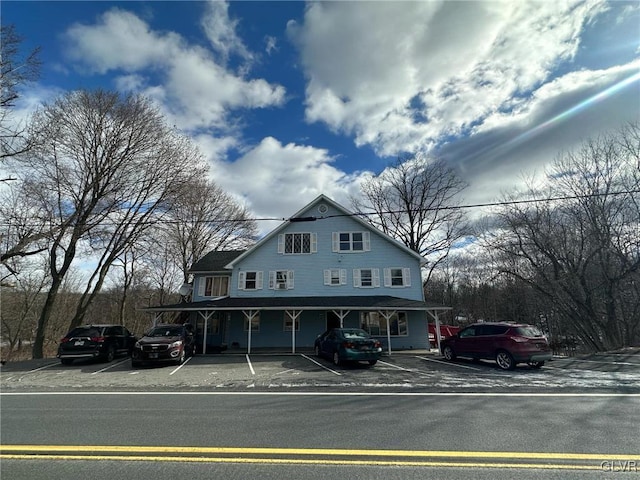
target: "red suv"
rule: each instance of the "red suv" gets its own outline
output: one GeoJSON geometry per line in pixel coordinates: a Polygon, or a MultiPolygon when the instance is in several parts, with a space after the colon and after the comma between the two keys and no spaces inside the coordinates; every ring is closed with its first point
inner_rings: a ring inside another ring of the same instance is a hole
{"type": "Polygon", "coordinates": [[[545,336],[537,327],[525,324],[503,323],[491,323],[475,323],[459,331],[456,335],[444,339],[441,343],[441,351],[446,360],[454,360],[459,356],[475,360],[484,359],[494,359],[500,368],[506,370],[514,369],[517,363],[527,363],[534,368],[539,368],[543,366],[545,361],[552,359],[552,351],[545,336]]]}

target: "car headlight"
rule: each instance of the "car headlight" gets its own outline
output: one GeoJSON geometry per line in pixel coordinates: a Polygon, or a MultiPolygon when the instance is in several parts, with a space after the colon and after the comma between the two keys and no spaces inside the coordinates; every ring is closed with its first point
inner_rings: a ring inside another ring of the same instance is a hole
{"type": "Polygon", "coordinates": [[[183,342],[180,340],[174,342],[169,345],[169,348],[176,348],[181,346],[183,342]]]}
{"type": "Polygon", "coordinates": [[[138,349],[142,349],[142,346],[139,341],[135,341],[137,342],[135,343],[134,348],[138,349]]]}

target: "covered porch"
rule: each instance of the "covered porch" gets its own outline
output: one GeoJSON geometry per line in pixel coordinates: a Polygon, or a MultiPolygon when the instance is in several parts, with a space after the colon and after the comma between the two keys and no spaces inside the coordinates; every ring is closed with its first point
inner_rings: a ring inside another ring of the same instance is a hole
{"type": "Polygon", "coordinates": [[[191,323],[195,323],[201,353],[216,353],[226,348],[250,353],[254,350],[277,349],[294,353],[311,348],[316,337],[328,329],[340,327],[362,328],[382,341],[388,354],[394,350],[429,349],[428,322],[435,322],[439,331],[439,315],[451,307],[388,296],[339,296],[335,297],[272,297],[238,298],[226,297],[204,301],[150,307],[143,309],[154,315],[154,324],[161,323],[164,313],[187,313],[191,323]]]}

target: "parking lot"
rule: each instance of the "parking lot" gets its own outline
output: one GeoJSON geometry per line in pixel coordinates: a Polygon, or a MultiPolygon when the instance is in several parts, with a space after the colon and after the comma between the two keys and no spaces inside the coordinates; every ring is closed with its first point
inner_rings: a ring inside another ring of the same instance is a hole
{"type": "Polygon", "coordinates": [[[241,390],[284,390],[305,391],[318,389],[400,391],[489,391],[502,390],[537,391],[560,390],[569,392],[586,389],[602,391],[640,392],[640,355],[636,350],[627,353],[561,358],[555,358],[538,371],[522,364],[512,371],[502,371],[493,362],[447,361],[434,352],[404,351],[385,356],[373,367],[363,364],[336,367],[329,361],[314,357],[312,353],[284,354],[262,354],[226,353],[215,355],[198,355],[189,359],[181,366],[169,365],[132,368],[130,358],[123,357],[107,363],[79,360],[70,365],[62,365],[58,359],[32,360],[8,363],[0,368],[0,388],[5,392],[17,390],[50,391],[55,390],[68,391],[85,390],[134,391],[222,389],[241,390]]]}

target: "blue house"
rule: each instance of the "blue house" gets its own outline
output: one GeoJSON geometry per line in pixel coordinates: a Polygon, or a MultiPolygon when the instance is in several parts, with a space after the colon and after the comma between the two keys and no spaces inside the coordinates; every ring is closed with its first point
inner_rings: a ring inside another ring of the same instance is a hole
{"type": "Polygon", "coordinates": [[[312,348],[316,337],[327,329],[338,327],[355,327],[362,328],[381,340],[387,350],[429,348],[428,321],[438,319],[438,313],[449,308],[425,303],[421,273],[424,258],[375,228],[326,196],[322,194],[246,251],[212,251],[195,263],[189,272],[193,275],[191,302],[148,308],[158,316],[166,312],[182,312],[196,328],[203,353],[229,348],[249,352],[257,348],[274,348],[291,350],[312,348]]]}

